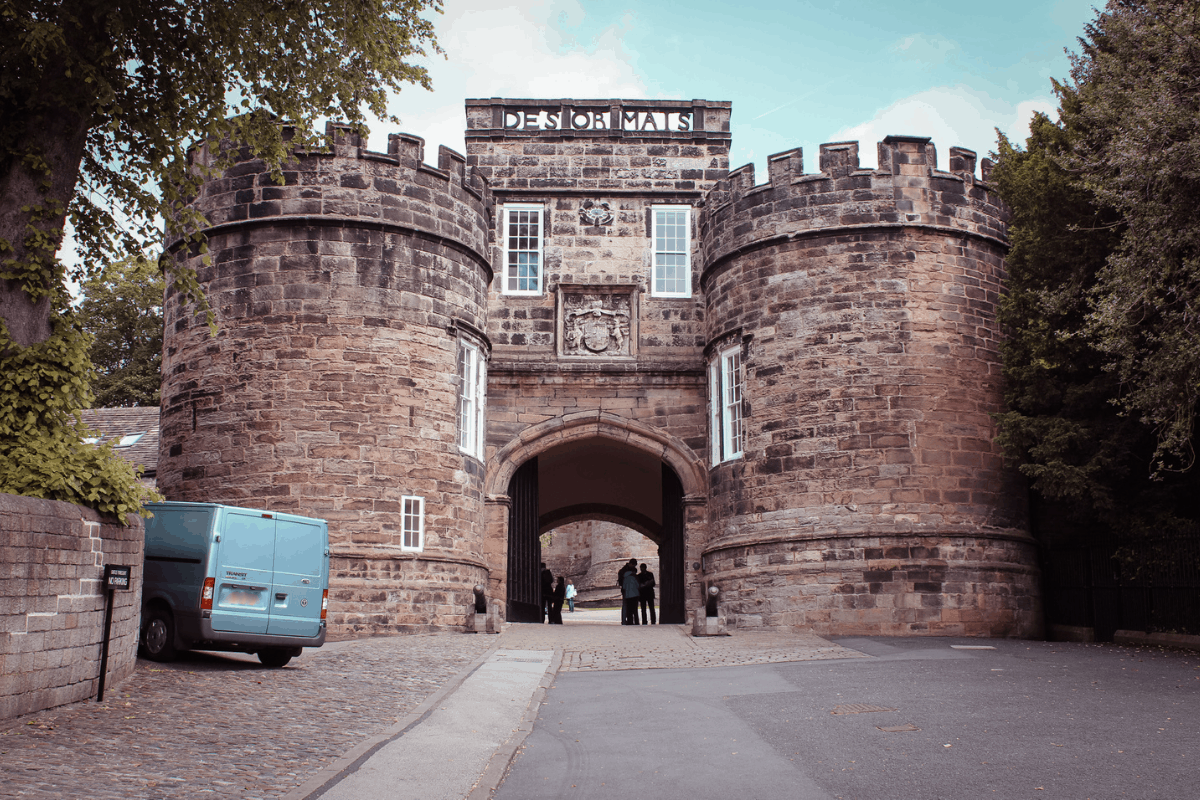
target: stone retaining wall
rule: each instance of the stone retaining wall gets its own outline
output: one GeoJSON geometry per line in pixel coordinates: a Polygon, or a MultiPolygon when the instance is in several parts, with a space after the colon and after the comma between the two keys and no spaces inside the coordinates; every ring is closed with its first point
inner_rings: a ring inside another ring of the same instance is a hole
{"type": "Polygon", "coordinates": [[[144,541],[142,519],[131,515],[128,527],[85,507],[59,502],[0,493],[0,720],[89,698],[97,692],[106,603],[101,585],[104,564],[133,566],[131,590],[115,592],[106,691],[132,675],[137,649],[144,541]]]}

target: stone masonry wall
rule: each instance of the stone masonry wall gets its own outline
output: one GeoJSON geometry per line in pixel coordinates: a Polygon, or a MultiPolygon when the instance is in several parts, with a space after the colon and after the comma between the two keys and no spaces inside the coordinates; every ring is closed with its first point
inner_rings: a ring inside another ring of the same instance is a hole
{"type": "Polygon", "coordinates": [[[738,627],[800,627],[821,635],[915,635],[1028,637],[1041,635],[1040,587],[1033,542],[1010,537],[904,534],[888,536],[859,535],[842,537],[798,536],[792,540],[712,549],[705,557],[705,574],[722,588],[722,606],[734,616],[738,627]]]}
{"type": "Polygon", "coordinates": [[[473,585],[487,579],[483,555],[483,464],[458,450],[457,351],[460,334],[483,341],[489,262],[486,246],[489,198],[486,187],[457,154],[443,148],[437,169],[423,164],[421,139],[392,135],[387,154],[366,152],[356,138],[332,127],[333,153],[300,155],[284,172],[285,183],[277,186],[260,161],[242,162],[205,184],[194,205],[208,216],[211,266],[183,251],[176,254],[195,267],[220,326],[215,336],[172,289],[167,290],[160,489],[171,500],[207,501],[301,513],[329,520],[331,551],[330,637],[463,624],[473,585]],[[403,495],[420,495],[425,501],[424,548],[419,552],[401,551],[401,503],[403,495]]]}
{"type": "MultiPolygon", "coordinates": [[[[579,412],[597,410],[662,428],[700,454],[705,444],[704,389],[701,355],[704,342],[703,302],[694,262],[689,298],[652,296],[652,208],[659,205],[692,206],[692,214],[706,191],[728,173],[730,103],[705,101],[555,100],[490,100],[467,100],[467,161],[487,179],[498,203],[538,204],[544,208],[543,291],[539,296],[509,296],[501,292],[504,268],[502,213],[492,231],[494,277],[489,294],[488,334],[494,346],[489,375],[488,443],[490,457],[532,426],[579,412]],[[627,343],[601,353],[570,353],[564,334],[564,309],[578,297],[617,297],[629,306],[631,317],[627,343]]],[[[705,539],[703,525],[688,529],[689,539],[705,539]]]]}
{"type": "Polygon", "coordinates": [[[649,374],[633,369],[597,374],[596,370],[557,370],[548,365],[544,370],[527,367],[493,372],[489,377],[489,399],[488,416],[489,444],[498,447],[518,436],[527,427],[579,412],[602,411],[668,430],[698,452],[703,452],[705,440],[704,382],[701,371],[649,374]]]}
{"type": "Polygon", "coordinates": [[[129,591],[115,591],[106,683],[106,693],[133,674],[138,642],[144,536],[141,518],[130,515],[128,527],[77,505],[0,493],[0,720],[93,697],[97,690],[107,596],[101,587],[104,564],[132,566],[132,585],[129,591]]]}
{"type": "Polygon", "coordinates": [[[737,170],[711,193],[700,223],[708,341],[743,345],[746,431],[745,456],[712,469],[706,577],[721,584],[738,624],[805,624],[825,632],[948,632],[995,635],[1037,634],[1036,557],[1026,527],[1019,483],[1003,465],[990,414],[1001,409],[999,327],[994,318],[1003,277],[1004,215],[990,188],[974,179],[974,153],[953,148],[950,173],[936,171],[936,153],[927,139],[892,137],[881,143],[878,170],[858,169],[856,144],[822,145],[821,174],[804,176],[798,150],[771,159],[771,183],[754,188],[752,169],[737,170]],[[773,580],[756,579],[744,566],[761,561],[773,580]],[[885,569],[897,579],[870,579],[885,569]]]}
{"type": "MultiPolygon", "coordinates": [[[[556,361],[556,288],[561,285],[638,287],[635,354],[640,364],[693,362],[703,342],[702,305],[694,272],[691,298],[655,298],[650,296],[651,206],[665,204],[694,205],[728,170],[730,103],[662,101],[653,106],[692,114],[691,130],[593,130],[504,128],[505,109],[560,109],[560,120],[583,109],[619,120],[620,101],[533,100],[467,100],[467,162],[489,181],[498,203],[518,202],[545,206],[544,263],[545,291],[538,297],[502,295],[503,252],[496,247],[488,332],[495,346],[494,363],[525,360],[539,362],[556,361]],[[594,225],[580,211],[606,204],[613,221],[594,225]]],[[[499,244],[503,235],[493,229],[493,242],[499,244]]]]}

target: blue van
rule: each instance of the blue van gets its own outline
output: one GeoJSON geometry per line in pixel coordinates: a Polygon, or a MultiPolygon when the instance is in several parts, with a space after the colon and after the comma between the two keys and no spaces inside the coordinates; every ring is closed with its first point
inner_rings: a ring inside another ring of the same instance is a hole
{"type": "Polygon", "coordinates": [[[145,523],[145,554],[140,644],[143,655],[155,661],[170,661],[179,650],[194,649],[255,653],[267,667],[283,667],[305,647],[319,647],[325,642],[330,554],[326,521],[289,514],[206,503],[167,502],[146,504],[153,516],[145,523]]]}

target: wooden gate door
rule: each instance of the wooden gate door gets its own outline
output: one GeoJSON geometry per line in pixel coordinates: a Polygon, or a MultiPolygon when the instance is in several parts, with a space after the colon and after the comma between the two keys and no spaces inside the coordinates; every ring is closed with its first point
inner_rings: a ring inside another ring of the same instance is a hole
{"type": "Polygon", "coordinates": [[[672,469],[664,463],[662,467],[662,541],[659,547],[660,592],[659,603],[660,622],[664,624],[683,624],[686,620],[684,581],[685,564],[683,490],[680,480],[672,469]]]}
{"type": "Polygon", "coordinates": [[[508,490],[510,500],[507,570],[507,602],[506,617],[509,622],[542,622],[541,601],[538,478],[538,462],[536,456],[524,464],[513,474],[508,490]]]}

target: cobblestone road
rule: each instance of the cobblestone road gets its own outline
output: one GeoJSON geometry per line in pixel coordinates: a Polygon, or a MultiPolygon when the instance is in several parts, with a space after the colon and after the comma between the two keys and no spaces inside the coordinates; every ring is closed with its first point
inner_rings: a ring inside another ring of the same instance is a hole
{"type": "Polygon", "coordinates": [[[496,637],[453,634],[415,635],[331,643],[296,660],[280,671],[262,668],[255,659],[239,661],[191,652],[170,665],[138,660],[135,676],[107,694],[103,703],[83,702],[29,716],[0,729],[0,797],[57,800],[139,798],[150,800],[202,797],[268,798],[283,795],[363,739],[389,727],[497,642],[496,637]]]}
{"type": "Polygon", "coordinates": [[[730,636],[694,638],[686,634],[682,626],[628,626],[567,623],[562,626],[536,625],[512,625],[507,628],[501,638],[502,647],[528,650],[563,649],[562,671],[714,667],[838,658],[862,658],[864,654],[834,644],[812,634],[742,631],[730,636]]]}
{"type": "Polygon", "coordinates": [[[734,636],[692,639],[678,626],[626,627],[604,623],[604,613],[591,613],[562,626],[510,625],[500,637],[455,633],[421,634],[330,643],[295,660],[284,670],[266,670],[252,657],[187,654],[171,665],[139,661],[133,678],[108,692],[104,703],[83,702],[0,724],[0,797],[57,800],[170,800],[207,797],[254,798],[280,797],[363,740],[386,730],[489,649],[563,650],[563,670],[598,670],[717,666],[864,656],[811,635],[743,632],[734,636]]]}

